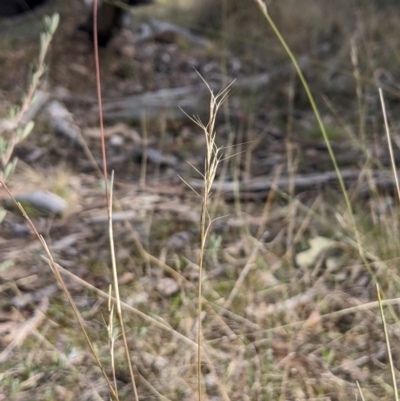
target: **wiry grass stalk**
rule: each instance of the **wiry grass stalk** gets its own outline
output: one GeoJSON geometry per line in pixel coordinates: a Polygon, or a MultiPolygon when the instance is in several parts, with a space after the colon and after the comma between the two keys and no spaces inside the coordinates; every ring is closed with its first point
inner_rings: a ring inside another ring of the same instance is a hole
{"type": "Polygon", "coordinates": [[[385,104],[384,102],[383,93],[381,88],[379,88],[379,92],[382,109],[383,114],[388,145],[392,167],[395,180],[398,198],[400,201],[400,188],[398,179],[397,174],[395,158],[394,157],[392,145],[390,133],[387,117],[385,104]]]}
{"type": "MultiPolygon", "coordinates": [[[[366,253],[362,245],[360,238],[360,234],[357,228],[350,199],[343,180],[340,170],[324,125],[315,101],[307,82],[296,59],[271,17],[268,13],[266,4],[261,0],[255,0],[255,1],[276,35],[292,62],[294,66],[306,93],[321,131],[331,159],[334,166],[350,217],[351,221],[351,227],[355,236],[355,245],[357,246],[358,252],[367,269],[376,283],[376,277],[371,268],[366,256],[366,253]]],[[[399,400],[394,369],[392,359],[388,334],[383,311],[383,304],[381,300],[380,291],[377,283],[378,304],[380,309],[383,325],[385,335],[385,339],[388,355],[392,378],[392,383],[396,401],[399,400]]],[[[382,93],[382,89],[379,89],[380,98],[382,106],[389,149],[393,171],[395,178],[397,192],[400,200],[400,187],[398,181],[391,143],[384,102],[382,93]]],[[[353,63],[356,67],[355,56],[353,53],[353,63]]],[[[361,91],[358,86],[358,95],[361,96],[361,91]]]]}
{"type": "Polygon", "coordinates": [[[51,253],[42,235],[37,230],[35,226],[20,203],[14,198],[4,181],[0,178],[0,183],[5,189],[17,207],[21,212],[23,216],[27,221],[29,225],[32,229],[35,235],[39,240],[48,258],[48,262],[52,271],[66,296],[75,317],[78,323],[86,341],[104,378],[105,379],[111,395],[112,399],[119,401],[118,395],[114,389],[100,360],[84,326],[83,320],[71,296],[59,271],[51,253]]]}
{"type": "Polygon", "coordinates": [[[355,228],[354,216],[352,210],[352,206],[340,170],[327,133],[313,95],[309,86],[295,57],[293,53],[269,14],[265,3],[261,0],[254,0],[267,20],[289,57],[298,75],[303,86],[312,108],[320,129],[331,159],[338,178],[341,189],[344,196],[349,213],[351,217],[356,235],[357,235],[357,231],[355,228]]]}
{"type": "Polygon", "coordinates": [[[123,340],[125,355],[130,375],[131,382],[135,398],[136,401],[140,401],[139,400],[134,374],[130,357],[129,348],[127,341],[122,313],[118,281],[118,277],[116,263],[114,240],[113,232],[112,211],[112,201],[114,174],[112,171],[111,177],[109,207],[108,213],[109,215],[109,237],[111,257],[113,278],[117,310],[117,315],[121,330],[123,340]]]}
{"type": "MultiPolygon", "coordinates": [[[[385,341],[387,349],[390,368],[391,372],[393,389],[395,394],[395,400],[399,401],[395,371],[393,364],[388,333],[384,316],[382,303],[380,291],[378,284],[376,284],[377,294],[380,312],[382,320],[383,327],[385,335],[385,341]]],[[[397,175],[396,164],[393,152],[391,139],[386,110],[382,89],[379,87],[379,92],[382,109],[384,120],[385,128],[392,167],[395,180],[397,193],[399,199],[400,201],[400,190],[398,177],[397,175]]],[[[395,316],[397,314],[392,314],[395,316]]]]}
{"type": "MultiPolygon", "coordinates": [[[[131,313],[139,317],[149,324],[162,330],[168,333],[176,339],[182,341],[187,346],[194,350],[197,350],[197,343],[172,328],[172,327],[165,323],[163,319],[157,317],[156,315],[150,316],[131,306],[121,301],[121,308],[125,309],[129,313],[131,313]]],[[[100,297],[109,301],[110,297],[113,302],[117,302],[116,298],[98,288],[77,276],[57,263],[54,263],[55,267],[59,270],[60,274],[64,275],[86,288],[95,293],[100,297]]],[[[205,352],[204,355],[207,366],[217,380],[218,385],[222,399],[226,401],[230,400],[222,384],[218,379],[216,371],[212,363],[211,357],[205,352]]],[[[42,259],[50,264],[50,260],[42,255],[42,259]]],[[[212,356],[217,356],[213,351],[212,356]]],[[[156,262],[155,257],[152,261],[156,262]]],[[[304,325],[304,322],[300,323],[304,325]]]]}
{"type": "Polygon", "coordinates": [[[0,185],[4,187],[6,191],[29,224],[36,236],[39,240],[48,258],[47,260],[52,271],[66,296],[75,317],[79,325],[85,339],[106,382],[110,392],[111,398],[118,401],[119,399],[117,392],[113,387],[101,362],[97,354],[85,328],[83,320],[70,294],[58,269],[51,253],[42,235],[40,235],[35,226],[20,203],[16,201],[12,194],[6,185],[5,180],[9,174],[7,174],[7,168],[9,171],[9,160],[16,144],[27,136],[33,128],[33,121],[28,122],[22,131],[21,128],[25,114],[34,99],[35,95],[40,83],[41,78],[45,71],[45,58],[54,34],[57,28],[59,21],[59,15],[55,14],[51,17],[45,17],[45,30],[40,37],[40,49],[39,56],[31,76],[28,90],[20,106],[13,117],[12,132],[11,136],[8,142],[6,151],[0,155],[0,165],[4,167],[4,171],[0,171],[0,185]]]}
{"type": "Polygon", "coordinates": [[[94,59],[95,63],[96,85],[96,90],[98,106],[99,119],[99,123],[101,142],[101,146],[103,170],[103,174],[105,183],[107,210],[109,210],[110,197],[109,197],[107,165],[104,126],[102,105],[101,84],[100,71],[99,54],[98,47],[97,26],[97,22],[98,0],[93,0],[93,37],[94,59]]]}
{"type": "Polygon", "coordinates": [[[356,381],[357,387],[362,401],[366,401],[362,390],[360,385],[358,381],[356,381]]]}
{"type": "Polygon", "coordinates": [[[356,84],[356,91],[358,106],[358,110],[360,118],[360,123],[359,136],[363,145],[365,145],[365,112],[366,108],[362,101],[363,95],[363,87],[362,76],[361,76],[359,63],[356,43],[355,39],[350,40],[351,50],[351,60],[353,67],[353,73],[356,84]]]}
{"type": "Polygon", "coordinates": [[[293,53],[269,14],[265,3],[261,0],[254,0],[260,9],[266,20],[267,20],[290,59],[302,84],[307,96],[321,132],[331,160],[334,167],[345,202],[350,219],[350,227],[354,234],[356,248],[366,268],[376,282],[376,276],[372,270],[362,243],[360,233],[357,227],[352,205],[335,155],[332,148],[326,129],[310,88],[298,63],[293,53]]]}
{"type": "Polygon", "coordinates": [[[202,194],[198,194],[201,198],[200,237],[199,236],[200,245],[199,268],[198,300],[197,317],[198,317],[197,330],[197,369],[198,397],[199,401],[202,399],[202,376],[201,372],[202,342],[202,324],[201,320],[202,310],[202,286],[204,266],[204,258],[208,234],[212,221],[208,209],[208,204],[211,193],[212,187],[216,174],[217,168],[222,159],[221,149],[216,145],[216,137],[215,124],[218,111],[229,94],[230,85],[215,96],[213,91],[204,79],[201,77],[205,83],[211,95],[210,104],[210,115],[208,123],[204,125],[199,116],[188,117],[197,125],[202,129],[206,139],[206,150],[204,174],[199,173],[203,176],[204,185],[202,194]]]}
{"type": "Polygon", "coordinates": [[[394,394],[395,401],[399,401],[396,378],[395,369],[393,363],[393,361],[390,346],[390,342],[387,327],[385,318],[383,308],[380,291],[379,286],[380,285],[376,284],[377,297],[378,299],[380,314],[382,319],[382,323],[385,336],[385,342],[387,350],[388,357],[391,374],[392,378],[392,382],[394,394]]]}
{"type": "Polygon", "coordinates": [[[207,152],[205,162],[204,187],[203,189],[200,225],[200,252],[199,269],[198,302],[198,309],[197,314],[198,318],[197,335],[198,350],[197,359],[198,364],[197,369],[198,391],[198,397],[199,401],[202,399],[201,364],[202,318],[202,291],[203,269],[204,258],[207,236],[210,225],[208,210],[208,202],[211,190],[211,186],[214,180],[218,163],[219,163],[219,150],[216,146],[215,139],[215,132],[214,128],[216,115],[218,108],[216,101],[211,90],[210,117],[210,121],[205,127],[198,118],[198,125],[203,129],[206,139],[207,152]]]}
{"type": "Polygon", "coordinates": [[[141,116],[141,130],[143,133],[143,149],[141,165],[140,178],[139,182],[140,184],[140,188],[145,190],[146,184],[147,161],[148,142],[147,125],[146,121],[147,119],[145,111],[144,111],[141,116]]]}
{"type": "Polygon", "coordinates": [[[113,321],[114,319],[114,304],[112,301],[112,286],[110,283],[109,290],[108,309],[109,315],[109,319],[107,327],[108,328],[108,332],[110,352],[111,368],[113,377],[114,387],[117,393],[118,390],[116,377],[115,364],[115,355],[114,351],[115,343],[115,337],[113,321]]]}
{"type": "MultiPolygon", "coordinates": [[[[135,398],[136,401],[139,401],[132,365],[130,357],[129,348],[124,327],[119,291],[114,244],[112,214],[112,182],[109,190],[108,182],[106,148],[103,117],[102,102],[101,87],[100,68],[98,47],[97,26],[97,20],[98,0],[94,0],[93,5],[93,23],[94,51],[96,78],[96,85],[99,116],[99,123],[101,135],[101,144],[103,168],[103,172],[105,184],[108,217],[109,229],[109,237],[111,256],[112,267],[114,287],[116,300],[118,321],[120,325],[123,340],[126,359],[129,370],[131,382],[135,398]]],[[[112,181],[113,183],[114,174],[112,174],[112,181]]]]}

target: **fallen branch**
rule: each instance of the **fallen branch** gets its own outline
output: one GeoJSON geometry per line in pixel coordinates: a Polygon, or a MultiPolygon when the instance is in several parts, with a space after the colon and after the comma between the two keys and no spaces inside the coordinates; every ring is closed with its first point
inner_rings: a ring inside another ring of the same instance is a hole
{"type": "MultiPolygon", "coordinates": [[[[222,191],[226,199],[231,199],[235,194],[238,189],[239,196],[243,198],[247,197],[254,198],[262,197],[266,196],[271,189],[276,188],[287,191],[292,182],[296,191],[315,189],[321,186],[332,185],[337,184],[338,178],[335,171],[329,171],[327,172],[299,175],[293,177],[285,176],[281,176],[277,181],[274,175],[263,176],[238,182],[220,182],[216,181],[212,189],[222,191]]],[[[391,189],[395,184],[395,178],[388,172],[377,170],[372,170],[369,179],[373,180],[373,185],[380,189],[391,189]]],[[[361,170],[347,169],[340,172],[346,185],[354,185],[360,180],[361,170]]],[[[357,194],[364,196],[370,192],[372,182],[360,182],[357,188],[357,194]]],[[[189,181],[190,186],[196,189],[200,189],[203,181],[196,179],[189,181]]],[[[396,174],[400,174],[399,170],[396,174]]]]}
{"type": "MultiPolygon", "coordinates": [[[[186,118],[185,114],[180,110],[181,107],[188,115],[205,113],[209,105],[208,90],[202,83],[191,87],[183,87],[164,89],[158,91],[127,97],[121,100],[109,100],[104,102],[103,107],[104,118],[110,120],[118,119],[119,120],[124,119],[130,121],[140,121],[144,112],[148,118],[153,118],[162,115],[169,120],[170,118],[179,119],[186,118]]],[[[270,81],[270,73],[264,73],[247,78],[243,78],[236,80],[232,87],[234,95],[239,91],[245,92],[250,95],[255,91],[259,92],[263,91],[270,81]]],[[[220,89],[221,84],[210,84],[211,89],[216,90],[220,89]]]]}

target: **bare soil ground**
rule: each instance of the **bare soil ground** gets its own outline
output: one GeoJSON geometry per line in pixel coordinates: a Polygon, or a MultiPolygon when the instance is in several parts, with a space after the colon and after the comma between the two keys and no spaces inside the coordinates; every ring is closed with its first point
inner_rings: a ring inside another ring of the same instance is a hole
{"type": "MultiPolygon", "coordinates": [[[[345,400],[358,398],[357,381],[368,400],[388,399],[394,397],[385,340],[376,299],[376,281],[381,287],[385,299],[394,299],[386,309],[395,372],[400,369],[398,311],[398,210],[377,87],[384,87],[397,159],[399,73],[398,62],[398,9],[390,5],[379,9],[371,2],[355,4],[349,9],[306,2],[300,11],[289,0],[270,8],[298,57],[320,107],[338,163],[345,176],[352,205],[352,218],[336,180],[318,181],[318,177],[333,170],[332,163],[300,83],[273,35],[250,11],[226,11],[224,26],[207,27],[207,13],[180,20],[191,27],[206,44],[194,44],[184,36],[154,38],[131,44],[128,32],[118,34],[107,49],[100,49],[102,88],[105,105],[163,90],[194,87],[188,96],[195,96],[202,82],[196,70],[214,87],[223,87],[237,79],[217,124],[217,143],[224,147],[225,157],[220,165],[210,207],[212,223],[205,259],[203,330],[205,353],[203,367],[205,399],[214,400],[345,400]],[[266,82],[243,91],[240,81],[267,73],[266,82]],[[246,38],[244,26],[252,26],[246,38]]],[[[146,108],[123,118],[106,117],[106,142],[109,172],[115,171],[114,234],[124,319],[140,400],[197,400],[196,345],[200,202],[195,192],[204,167],[205,139],[202,132],[179,109],[185,98],[154,111],[146,108]]],[[[107,299],[111,278],[106,204],[101,171],[101,154],[92,45],[76,28],[85,18],[85,10],[78,0],[55,3],[62,19],[47,60],[48,70],[42,89],[54,100],[62,102],[81,131],[84,142],[57,135],[46,112],[38,113],[34,132],[14,150],[20,161],[8,185],[14,195],[39,189],[54,192],[68,201],[67,212],[60,218],[32,215],[33,223],[46,240],[82,316],[107,373],[112,377],[107,299]]],[[[10,210],[0,227],[0,400],[109,400],[108,391],[65,298],[43,256],[42,246],[21,216],[10,210]]],[[[0,111],[4,117],[8,107],[22,99],[31,61],[38,55],[37,35],[22,33],[6,23],[0,41],[0,111]]],[[[134,399],[120,336],[115,327],[115,379],[121,400],[134,399]]],[[[153,14],[179,23],[171,5],[139,11],[134,22],[135,30],[153,14]]],[[[208,100],[205,94],[194,110],[206,121],[208,100]]],[[[46,8],[28,19],[32,31],[46,8]]],[[[2,203],[8,197],[4,191],[0,193],[2,203]]]]}

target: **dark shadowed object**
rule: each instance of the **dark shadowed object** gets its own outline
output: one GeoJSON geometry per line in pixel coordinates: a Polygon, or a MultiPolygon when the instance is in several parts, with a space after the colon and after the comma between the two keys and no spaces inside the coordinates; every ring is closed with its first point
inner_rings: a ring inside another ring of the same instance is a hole
{"type": "Polygon", "coordinates": [[[0,0],[0,18],[12,17],[16,15],[32,11],[35,7],[40,5],[46,2],[48,0],[0,0]]]}
{"type": "MultiPolygon", "coordinates": [[[[122,18],[125,11],[120,7],[104,2],[100,4],[97,15],[98,39],[98,44],[103,47],[107,45],[108,41],[110,40],[114,33],[121,29],[122,25],[122,18]]],[[[78,27],[79,30],[87,32],[93,41],[93,12],[91,12],[86,22],[78,27]]],[[[152,0],[124,0],[123,2],[130,6],[138,6],[152,3],[152,0]]]]}

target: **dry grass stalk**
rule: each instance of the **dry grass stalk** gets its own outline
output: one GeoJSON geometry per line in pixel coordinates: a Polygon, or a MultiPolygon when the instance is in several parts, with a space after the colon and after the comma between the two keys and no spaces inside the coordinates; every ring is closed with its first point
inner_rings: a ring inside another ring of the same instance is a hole
{"type": "Polygon", "coordinates": [[[202,348],[202,285],[204,270],[204,258],[208,234],[212,223],[208,208],[208,204],[217,170],[217,168],[223,157],[221,153],[222,149],[217,147],[215,125],[217,113],[229,94],[230,85],[226,88],[222,90],[215,96],[213,91],[205,80],[201,77],[206,85],[211,95],[210,104],[210,115],[208,123],[205,125],[198,116],[188,117],[197,125],[202,129],[206,139],[206,151],[204,175],[197,170],[203,177],[204,184],[202,194],[198,194],[201,199],[200,238],[199,277],[198,293],[197,326],[197,363],[198,399],[202,400],[202,377],[201,370],[202,348]]]}
{"type": "Polygon", "coordinates": [[[400,201],[400,189],[396,168],[396,164],[393,151],[392,144],[389,127],[387,118],[386,109],[383,96],[383,92],[381,88],[379,88],[379,92],[382,109],[384,119],[386,135],[387,135],[387,139],[390,156],[391,163],[392,165],[393,173],[395,180],[397,194],[400,201]]]}
{"type": "Polygon", "coordinates": [[[69,304],[72,310],[82,332],[91,352],[95,359],[97,365],[100,369],[110,391],[111,396],[116,400],[119,400],[118,396],[111,383],[103,366],[91,341],[85,328],[83,319],[65,284],[65,283],[56,266],[56,264],[44,238],[37,230],[35,226],[20,203],[17,202],[6,185],[4,181],[0,179],[0,183],[5,189],[9,195],[13,200],[14,203],[28,223],[35,235],[39,240],[48,258],[48,262],[51,269],[66,296],[69,304]]]}
{"type": "Polygon", "coordinates": [[[396,375],[395,368],[393,363],[392,352],[390,347],[390,343],[386,321],[384,313],[383,308],[379,286],[377,283],[376,286],[377,296],[378,300],[380,313],[382,320],[383,329],[385,336],[385,341],[389,363],[390,370],[392,379],[392,383],[395,401],[399,401],[399,397],[397,387],[396,375]]]}
{"type": "Polygon", "coordinates": [[[112,268],[113,279],[117,310],[117,315],[122,335],[124,347],[125,355],[128,366],[132,386],[136,401],[140,400],[139,399],[136,384],[131,361],[128,343],[127,341],[122,312],[118,281],[118,275],[117,271],[115,251],[113,231],[112,210],[113,183],[114,179],[114,172],[112,172],[110,188],[110,198],[108,203],[109,211],[108,209],[109,221],[109,238],[112,268]]]}

